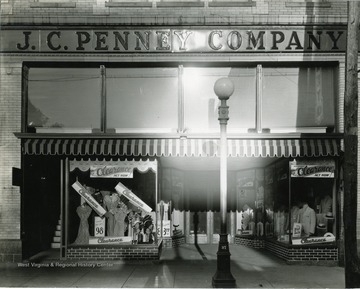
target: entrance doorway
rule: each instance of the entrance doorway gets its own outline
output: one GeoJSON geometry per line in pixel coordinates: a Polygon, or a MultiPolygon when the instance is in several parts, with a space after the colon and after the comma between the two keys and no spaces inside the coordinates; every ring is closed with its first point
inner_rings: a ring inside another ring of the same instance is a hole
{"type": "Polygon", "coordinates": [[[47,251],[51,249],[55,250],[59,250],[60,257],[60,251],[59,246],[56,246],[57,242],[56,238],[61,238],[57,234],[60,217],[60,160],[53,156],[27,156],[24,157],[24,186],[22,190],[22,205],[21,228],[21,237],[23,245],[23,259],[27,259],[43,251],[47,251]]]}

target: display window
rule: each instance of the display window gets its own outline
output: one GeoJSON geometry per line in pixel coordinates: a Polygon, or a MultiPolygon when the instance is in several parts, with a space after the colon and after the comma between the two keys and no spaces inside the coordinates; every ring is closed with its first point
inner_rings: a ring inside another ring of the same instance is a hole
{"type": "Polygon", "coordinates": [[[236,176],[237,202],[237,233],[243,236],[264,236],[265,232],[265,193],[264,187],[265,183],[264,174],[264,169],[252,169],[238,172],[236,176]]]}
{"type": "Polygon", "coordinates": [[[68,196],[68,246],[85,245],[128,244],[153,244],[157,239],[155,226],[157,219],[157,165],[156,161],[100,161],[82,160],[80,161],[70,161],[69,183],[71,187],[68,196]]]}
{"type": "Polygon", "coordinates": [[[238,172],[237,177],[237,234],[244,236],[250,236],[270,239],[285,244],[293,245],[320,244],[333,243],[336,239],[336,196],[335,159],[307,159],[295,160],[283,159],[262,169],[247,170],[238,172]]]}

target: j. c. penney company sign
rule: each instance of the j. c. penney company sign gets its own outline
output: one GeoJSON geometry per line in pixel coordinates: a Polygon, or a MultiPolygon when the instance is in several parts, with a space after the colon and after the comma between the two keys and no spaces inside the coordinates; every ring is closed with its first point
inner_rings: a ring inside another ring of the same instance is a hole
{"type": "Polygon", "coordinates": [[[327,27],[323,28],[293,27],[247,27],[213,28],[185,29],[181,28],[161,29],[152,28],[148,29],[143,28],[135,29],[49,29],[9,30],[3,29],[0,35],[0,52],[17,52],[21,53],[28,52],[57,53],[61,52],[92,53],[122,53],[133,52],[137,53],[156,52],[164,53],[203,52],[230,52],[235,53],[248,52],[345,52],[346,38],[346,28],[339,28],[327,27]]]}

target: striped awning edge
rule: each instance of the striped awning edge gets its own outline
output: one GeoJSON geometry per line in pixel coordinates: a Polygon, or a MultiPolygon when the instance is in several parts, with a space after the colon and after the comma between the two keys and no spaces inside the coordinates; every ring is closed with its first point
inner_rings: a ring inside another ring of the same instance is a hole
{"type": "MultiPolygon", "coordinates": [[[[94,155],[117,156],[178,156],[183,157],[188,156],[205,157],[220,156],[220,150],[219,149],[220,139],[37,139],[33,139],[26,139],[23,144],[23,153],[27,155],[72,155],[77,156],[94,155]]],[[[340,152],[340,141],[337,139],[228,139],[228,156],[233,157],[285,157],[308,156],[338,156],[340,152]]]]}

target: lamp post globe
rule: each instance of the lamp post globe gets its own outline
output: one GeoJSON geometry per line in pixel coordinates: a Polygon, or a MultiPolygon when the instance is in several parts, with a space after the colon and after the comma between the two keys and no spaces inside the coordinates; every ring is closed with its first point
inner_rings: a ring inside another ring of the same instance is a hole
{"type": "Polygon", "coordinates": [[[231,95],[233,94],[234,90],[234,85],[232,81],[229,78],[225,77],[217,80],[214,85],[214,91],[220,100],[228,100],[231,95]]]}

